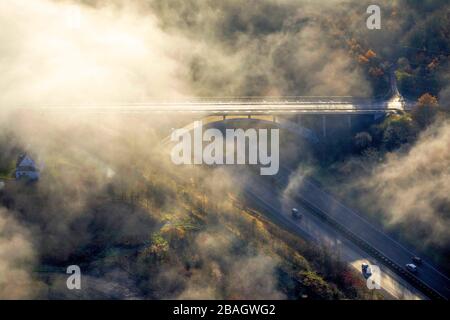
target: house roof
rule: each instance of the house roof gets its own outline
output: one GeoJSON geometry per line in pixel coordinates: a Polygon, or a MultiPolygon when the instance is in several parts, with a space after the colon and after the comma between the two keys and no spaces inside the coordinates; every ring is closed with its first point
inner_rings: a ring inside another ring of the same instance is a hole
{"type": "Polygon", "coordinates": [[[20,161],[18,167],[36,167],[36,165],[34,161],[27,155],[20,161]]]}

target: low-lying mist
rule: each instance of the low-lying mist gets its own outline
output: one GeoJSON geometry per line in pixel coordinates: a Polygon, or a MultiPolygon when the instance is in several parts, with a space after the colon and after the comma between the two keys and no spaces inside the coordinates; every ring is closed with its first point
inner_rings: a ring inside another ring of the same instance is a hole
{"type": "MultiPolygon", "coordinates": [[[[43,173],[39,183],[29,185],[7,180],[5,190],[0,190],[0,298],[48,298],[61,293],[61,282],[42,277],[40,268],[47,265],[61,267],[70,263],[91,265],[93,258],[103,257],[92,277],[117,274],[132,290],[147,298],[284,298],[286,294],[277,287],[275,271],[279,262],[267,248],[240,244],[243,231],[234,225],[249,226],[230,207],[226,194],[240,192],[229,173],[218,170],[174,170],[160,142],[176,124],[187,124],[179,117],[67,113],[41,113],[39,106],[71,106],[137,103],[157,99],[214,96],[370,95],[373,91],[364,68],[346,42],[365,25],[366,2],[343,0],[316,1],[274,0],[187,1],[177,0],[121,1],[15,0],[0,2],[0,135],[1,161],[14,162],[18,153],[27,152],[39,163],[43,173]],[[191,255],[188,262],[167,253],[167,242],[160,232],[173,239],[179,251],[191,255]],[[137,248],[136,265],[109,252],[118,249],[137,248]],[[125,270],[110,269],[108,258],[120,260],[125,270]],[[204,228],[198,233],[185,232],[200,226],[204,228]],[[211,212],[200,212],[207,205],[211,212]]],[[[442,123],[424,133],[418,143],[406,154],[393,153],[366,179],[355,182],[355,187],[369,191],[374,198],[363,199],[383,211],[389,224],[421,222],[423,239],[443,246],[448,245],[449,176],[450,124],[442,123]]],[[[397,43],[395,36],[405,31],[410,14],[421,10],[405,5],[406,1],[395,1],[388,8],[404,8],[404,14],[390,16],[390,21],[400,21],[390,34],[370,34],[361,45],[366,52],[373,44],[397,43]]],[[[394,50],[379,50],[380,60],[387,63],[394,50]]],[[[442,96],[448,96],[449,89],[442,91],[442,96]]]]}
{"type": "Polygon", "coordinates": [[[367,207],[374,207],[379,209],[381,214],[385,216],[389,225],[404,225],[415,226],[409,229],[412,237],[418,238],[423,245],[434,244],[446,249],[450,244],[450,151],[450,123],[448,122],[437,123],[422,134],[416,144],[406,153],[393,153],[388,155],[385,161],[374,169],[372,175],[357,181],[355,188],[364,190],[367,194],[367,207]]]}
{"type": "Polygon", "coordinates": [[[246,249],[233,225],[243,223],[231,208],[227,194],[238,190],[227,172],[220,170],[177,168],[170,164],[170,150],[160,143],[170,130],[171,121],[160,119],[157,124],[152,117],[117,116],[73,115],[68,119],[63,116],[30,112],[16,119],[13,129],[8,124],[8,130],[19,152],[26,152],[37,161],[42,170],[40,181],[33,183],[24,183],[8,180],[4,189],[0,193],[0,214],[1,298],[75,298],[66,290],[60,275],[69,264],[81,265],[84,270],[91,270],[84,280],[88,291],[82,291],[82,298],[125,297],[110,288],[123,286],[137,298],[251,298],[280,298],[284,296],[276,287],[275,269],[277,262],[275,258],[257,249],[246,249]],[[128,263],[121,261],[109,262],[111,250],[130,251],[137,261],[128,263]],[[181,257],[175,258],[168,251],[166,239],[171,239],[172,250],[179,250],[190,257],[189,266],[184,265],[181,257]],[[94,284],[99,287],[106,286],[111,293],[99,293],[93,288],[94,284]],[[206,205],[210,207],[205,213],[189,211],[206,205]],[[119,265],[129,265],[129,270],[114,270],[119,265]],[[58,268],[45,277],[47,267],[58,268]],[[189,229],[200,227],[202,231],[197,234],[189,229]],[[157,267],[165,260],[164,268],[157,267]],[[202,222],[206,213],[207,222],[202,222]]]}
{"type": "MultiPolygon", "coordinates": [[[[37,0],[32,2],[20,0],[1,3],[0,20],[0,50],[2,54],[0,88],[3,93],[0,99],[1,110],[13,107],[25,107],[56,105],[62,107],[67,105],[144,102],[156,98],[181,98],[186,96],[297,95],[367,95],[371,91],[359,65],[348,56],[342,37],[335,37],[318,18],[324,11],[316,11],[316,5],[309,2],[284,1],[280,3],[273,1],[231,1],[220,3],[213,1],[188,2],[180,1],[141,1],[132,3],[123,1],[65,1],[37,0]]],[[[328,14],[322,19],[326,20],[336,12],[336,0],[322,3],[328,14]]]]}

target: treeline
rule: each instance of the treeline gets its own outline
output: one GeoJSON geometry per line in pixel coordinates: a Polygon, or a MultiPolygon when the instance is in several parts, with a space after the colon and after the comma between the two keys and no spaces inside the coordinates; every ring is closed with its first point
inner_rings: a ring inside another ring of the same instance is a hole
{"type": "Polygon", "coordinates": [[[186,182],[178,181],[174,183],[155,172],[151,175],[150,192],[141,193],[138,203],[158,217],[160,227],[149,234],[146,244],[131,260],[127,257],[126,268],[136,281],[141,292],[148,298],[160,299],[170,297],[244,299],[257,298],[320,299],[379,299],[381,296],[366,289],[365,282],[344,263],[339,260],[338,254],[296,238],[269,221],[256,211],[246,207],[235,195],[227,194],[230,190],[222,190],[225,198],[219,199],[208,187],[209,172],[197,172],[196,178],[186,182]],[[256,268],[251,262],[260,259],[269,265],[276,263],[266,271],[263,266],[256,268]],[[235,265],[241,263],[251,270],[237,270],[235,265]],[[271,280],[274,292],[265,292],[267,286],[271,288],[271,280]],[[236,278],[241,279],[242,284],[236,284],[236,278]],[[255,267],[254,274],[250,272],[255,267]]]}
{"type": "MultiPolygon", "coordinates": [[[[431,1],[411,1],[404,0],[394,3],[384,3],[380,6],[382,10],[382,23],[381,30],[373,31],[366,28],[348,28],[348,24],[341,23],[340,27],[351,40],[348,41],[352,53],[357,55],[358,62],[364,66],[375,95],[380,95],[386,88],[381,80],[389,80],[383,75],[390,70],[394,70],[400,92],[408,99],[416,100],[423,95],[428,93],[434,96],[439,96],[441,92],[449,83],[448,74],[450,66],[449,62],[450,52],[450,4],[446,1],[437,0],[431,1]],[[370,52],[376,53],[376,60],[374,61],[370,52]]],[[[359,13],[362,9],[363,3],[343,15],[351,21],[360,21],[359,13]]]]}
{"type": "Polygon", "coordinates": [[[393,151],[401,147],[405,147],[414,143],[419,135],[419,133],[429,127],[434,122],[449,118],[450,114],[447,108],[443,108],[439,103],[437,97],[430,94],[426,93],[417,100],[416,104],[411,113],[397,114],[389,115],[381,124],[373,125],[366,131],[356,134],[353,139],[353,153],[357,154],[368,155],[371,153],[380,153],[381,157],[383,153],[393,151]]]}

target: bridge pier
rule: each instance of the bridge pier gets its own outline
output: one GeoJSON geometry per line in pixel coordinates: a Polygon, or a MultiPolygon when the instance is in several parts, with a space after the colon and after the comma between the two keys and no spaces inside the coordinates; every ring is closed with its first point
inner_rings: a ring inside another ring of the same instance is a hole
{"type": "Polygon", "coordinates": [[[349,115],[347,116],[348,128],[350,131],[352,128],[352,117],[353,116],[349,115]]]}
{"type": "Polygon", "coordinates": [[[326,137],[327,135],[326,120],[326,115],[322,115],[322,127],[323,137],[326,137]]]}

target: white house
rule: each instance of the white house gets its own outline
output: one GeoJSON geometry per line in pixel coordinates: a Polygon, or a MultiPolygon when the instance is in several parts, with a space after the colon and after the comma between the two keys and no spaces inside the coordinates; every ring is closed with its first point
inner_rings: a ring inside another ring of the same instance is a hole
{"type": "Polygon", "coordinates": [[[40,176],[39,170],[34,161],[32,158],[25,154],[20,156],[17,162],[15,174],[15,176],[17,180],[21,179],[25,179],[33,181],[39,180],[40,176]]]}

